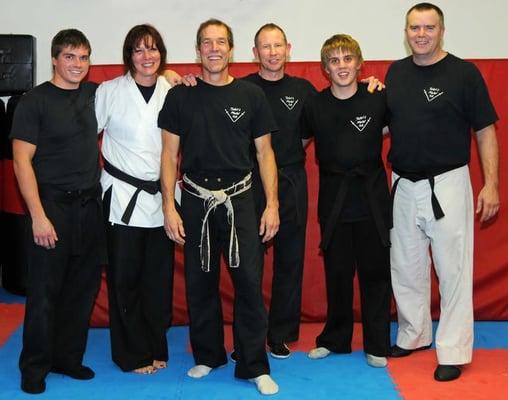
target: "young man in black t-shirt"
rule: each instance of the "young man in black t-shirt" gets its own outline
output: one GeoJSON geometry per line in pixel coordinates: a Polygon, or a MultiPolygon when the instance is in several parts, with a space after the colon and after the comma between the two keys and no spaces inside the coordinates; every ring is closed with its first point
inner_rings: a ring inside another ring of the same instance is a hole
{"type": "Polygon", "coordinates": [[[159,125],[163,130],[163,148],[161,158],[161,181],[166,232],[171,240],[184,245],[185,276],[190,325],[190,339],[196,365],[187,372],[190,377],[201,378],[209,374],[211,370],[226,363],[221,303],[219,291],[220,255],[224,252],[235,289],[234,339],[237,356],[235,376],[253,381],[262,394],[275,394],[279,388],[271,378],[265,347],[267,328],[267,318],[262,296],[262,276],[261,243],[270,240],[277,232],[279,224],[277,192],[277,173],[274,155],[270,142],[270,132],[275,129],[275,123],[264,94],[259,88],[246,81],[237,80],[229,75],[228,68],[233,46],[233,36],[230,28],[219,20],[208,20],[198,28],[196,50],[201,61],[203,79],[194,87],[179,86],[169,91],[159,117],[159,125]],[[251,172],[254,166],[251,151],[251,143],[254,142],[267,203],[258,226],[251,186],[251,172]],[[178,156],[180,152],[184,185],[180,213],[176,210],[174,194],[178,156]]]}
{"type": "Polygon", "coordinates": [[[20,189],[30,214],[31,230],[27,243],[28,256],[27,297],[23,336],[23,349],[20,357],[21,389],[28,393],[42,393],[45,389],[45,378],[49,372],[61,373],[77,379],[85,380],[94,378],[94,372],[82,364],[87,339],[88,323],[100,279],[97,231],[101,230],[101,218],[97,130],[94,108],[95,84],[81,83],[89,70],[90,43],[80,31],[70,29],[59,32],[53,39],[52,48],[53,78],[24,95],[15,111],[12,129],[14,169],[20,189]]]}
{"type": "Polygon", "coordinates": [[[393,168],[393,220],[391,261],[393,289],[397,305],[399,326],[396,344],[391,351],[392,357],[404,357],[415,351],[428,348],[432,342],[432,323],[430,309],[430,245],[435,268],[439,279],[439,290],[441,297],[441,314],[436,336],[436,345],[438,364],[434,374],[436,381],[456,380],[461,374],[460,366],[471,362],[473,345],[473,307],[472,300],[474,211],[471,185],[467,165],[470,159],[471,128],[476,134],[485,183],[478,196],[476,211],[481,222],[489,220],[497,213],[499,206],[498,183],[498,148],[494,124],[497,117],[481,74],[475,66],[444,51],[441,44],[444,33],[444,19],[442,11],[433,4],[421,3],[411,7],[406,16],[406,36],[412,55],[391,65],[386,78],[390,116],[391,147],[389,158],[393,168]]]}
{"type": "Polygon", "coordinates": [[[368,365],[375,367],[386,367],[389,348],[391,286],[390,281],[389,250],[389,230],[391,226],[389,192],[384,168],[381,156],[383,128],[386,124],[386,100],[384,92],[368,93],[367,85],[357,83],[357,77],[363,61],[359,44],[348,35],[334,35],[325,42],[321,51],[322,66],[330,78],[331,86],[323,90],[304,105],[302,116],[303,133],[314,135],[320,178],[318,205],[318,213],[321,230],[321,247],[324,255],[328,308],[325,327],[316,340],[317,347],[309,352],[309,357],[316,360],[325,357],[332,353],[350,353],[353,330],[353,277],[357,269],[360,284],[364,346],[368,365]]]}

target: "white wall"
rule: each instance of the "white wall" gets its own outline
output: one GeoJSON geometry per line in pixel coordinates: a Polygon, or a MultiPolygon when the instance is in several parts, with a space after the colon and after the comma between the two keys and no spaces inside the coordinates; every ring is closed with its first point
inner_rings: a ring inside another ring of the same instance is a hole
{"type": "MultiPolygon", "coordinates": [[[[71,27],[79,28],[87,35],[93,47],[92,62],[96,64],[121,63],[121,48],[125,34],[133,25],[147,22],[153,24],[162,33],[168,50],[169,62],[195,62],[194,46],[195,33],[199,23],[210,17],[215,17],[223,20],[232,26],[235,37],[235,61],[252,61],[251,49],[253,36],[258,27],[267,22],[275,22],[283,27],[293,45],[292,60],[299,61],[319,60],[319,50],[324,40],[335,33],[349,33],[360,42],[365,59],[397,59],[407,55],[403,38],[404,15],[408,8],[419,0],[186,0],[90,0],[86,1],[68,0],[0,0],[0,33],[31,34],[37,38],[37,79],[39,83],[50,78],[50,40],[58,30],[71,27]]],[[[444,11],[446,25],[445,48],[462,58],[508,58],[508,35],[505,27],[508,20],[508,0],[435,0],[444,11]]]]}

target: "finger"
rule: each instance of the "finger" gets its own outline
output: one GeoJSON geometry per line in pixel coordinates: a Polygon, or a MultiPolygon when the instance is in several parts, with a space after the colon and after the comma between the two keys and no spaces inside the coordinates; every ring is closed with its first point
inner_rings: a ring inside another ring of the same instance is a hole
{"type": "Polygon", "coordinates": [[[477,206],[475,212],[477,214],[479,214],[481,211],[483,206],[483,202],[481,198],[479,198],[477,202],[477,206]]]}
{"type": "Polygon", "coordinates": [[[265,231],[266,227],[264,220],[262,220],[260,224],[259,230],[259,234],[260,236],[264,236],[265,235],[265,231]]]}

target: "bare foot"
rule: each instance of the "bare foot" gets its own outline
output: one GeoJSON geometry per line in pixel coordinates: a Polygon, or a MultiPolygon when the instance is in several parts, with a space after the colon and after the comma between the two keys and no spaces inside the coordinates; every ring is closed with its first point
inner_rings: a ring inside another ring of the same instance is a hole
{"type": "Polygon", "coordinates": [[[153,367],[156,369],[163,369],[167,367],[167,363],[166,361],[154,360],[153,363],[153,367]]]}
{"type": "Polygon", "coordinates": [[[143,374],[146,375],[155,373],[158,370],[152,365],[148,365],[150,366],[147,366],[135,369],[132,372],[139,374],[143,374]]]}

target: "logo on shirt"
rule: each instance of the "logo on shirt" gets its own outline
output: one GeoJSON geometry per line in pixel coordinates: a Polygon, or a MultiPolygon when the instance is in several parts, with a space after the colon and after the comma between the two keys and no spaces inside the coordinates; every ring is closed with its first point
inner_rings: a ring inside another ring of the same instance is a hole
{"type": "Polygon", "coordinates": [[[281,102],[291,111],[295,107],[299,100],[300,99],[295,99],[295,97],[291,96],[285,96],[280,98],[281,102]]]}
{"type": "Polygon", "coordinates": [[[229,107],[229,109],[225,109],[225,111],[228,116],[233,123],[235,123],[246,113],[241,108],[237,107],[229,107]]]}
{"type": "Polygon", "coordinates": [[[365,115],[361,115],[363,116],[358,116],[356,117],[352,120],[350,120],[351,124],[361,133],[369,123],[371,119],[372,118],[365,115]]]}
{"type": "Polygon", "coordinates": [[[429,89],[424,89],[424,93],[426,97],[428,102],[430,102],[434,100],[438,97],[442,95],[444,92],[440,90],[442,89],[431,87],[427,88],[429,89]]]}

